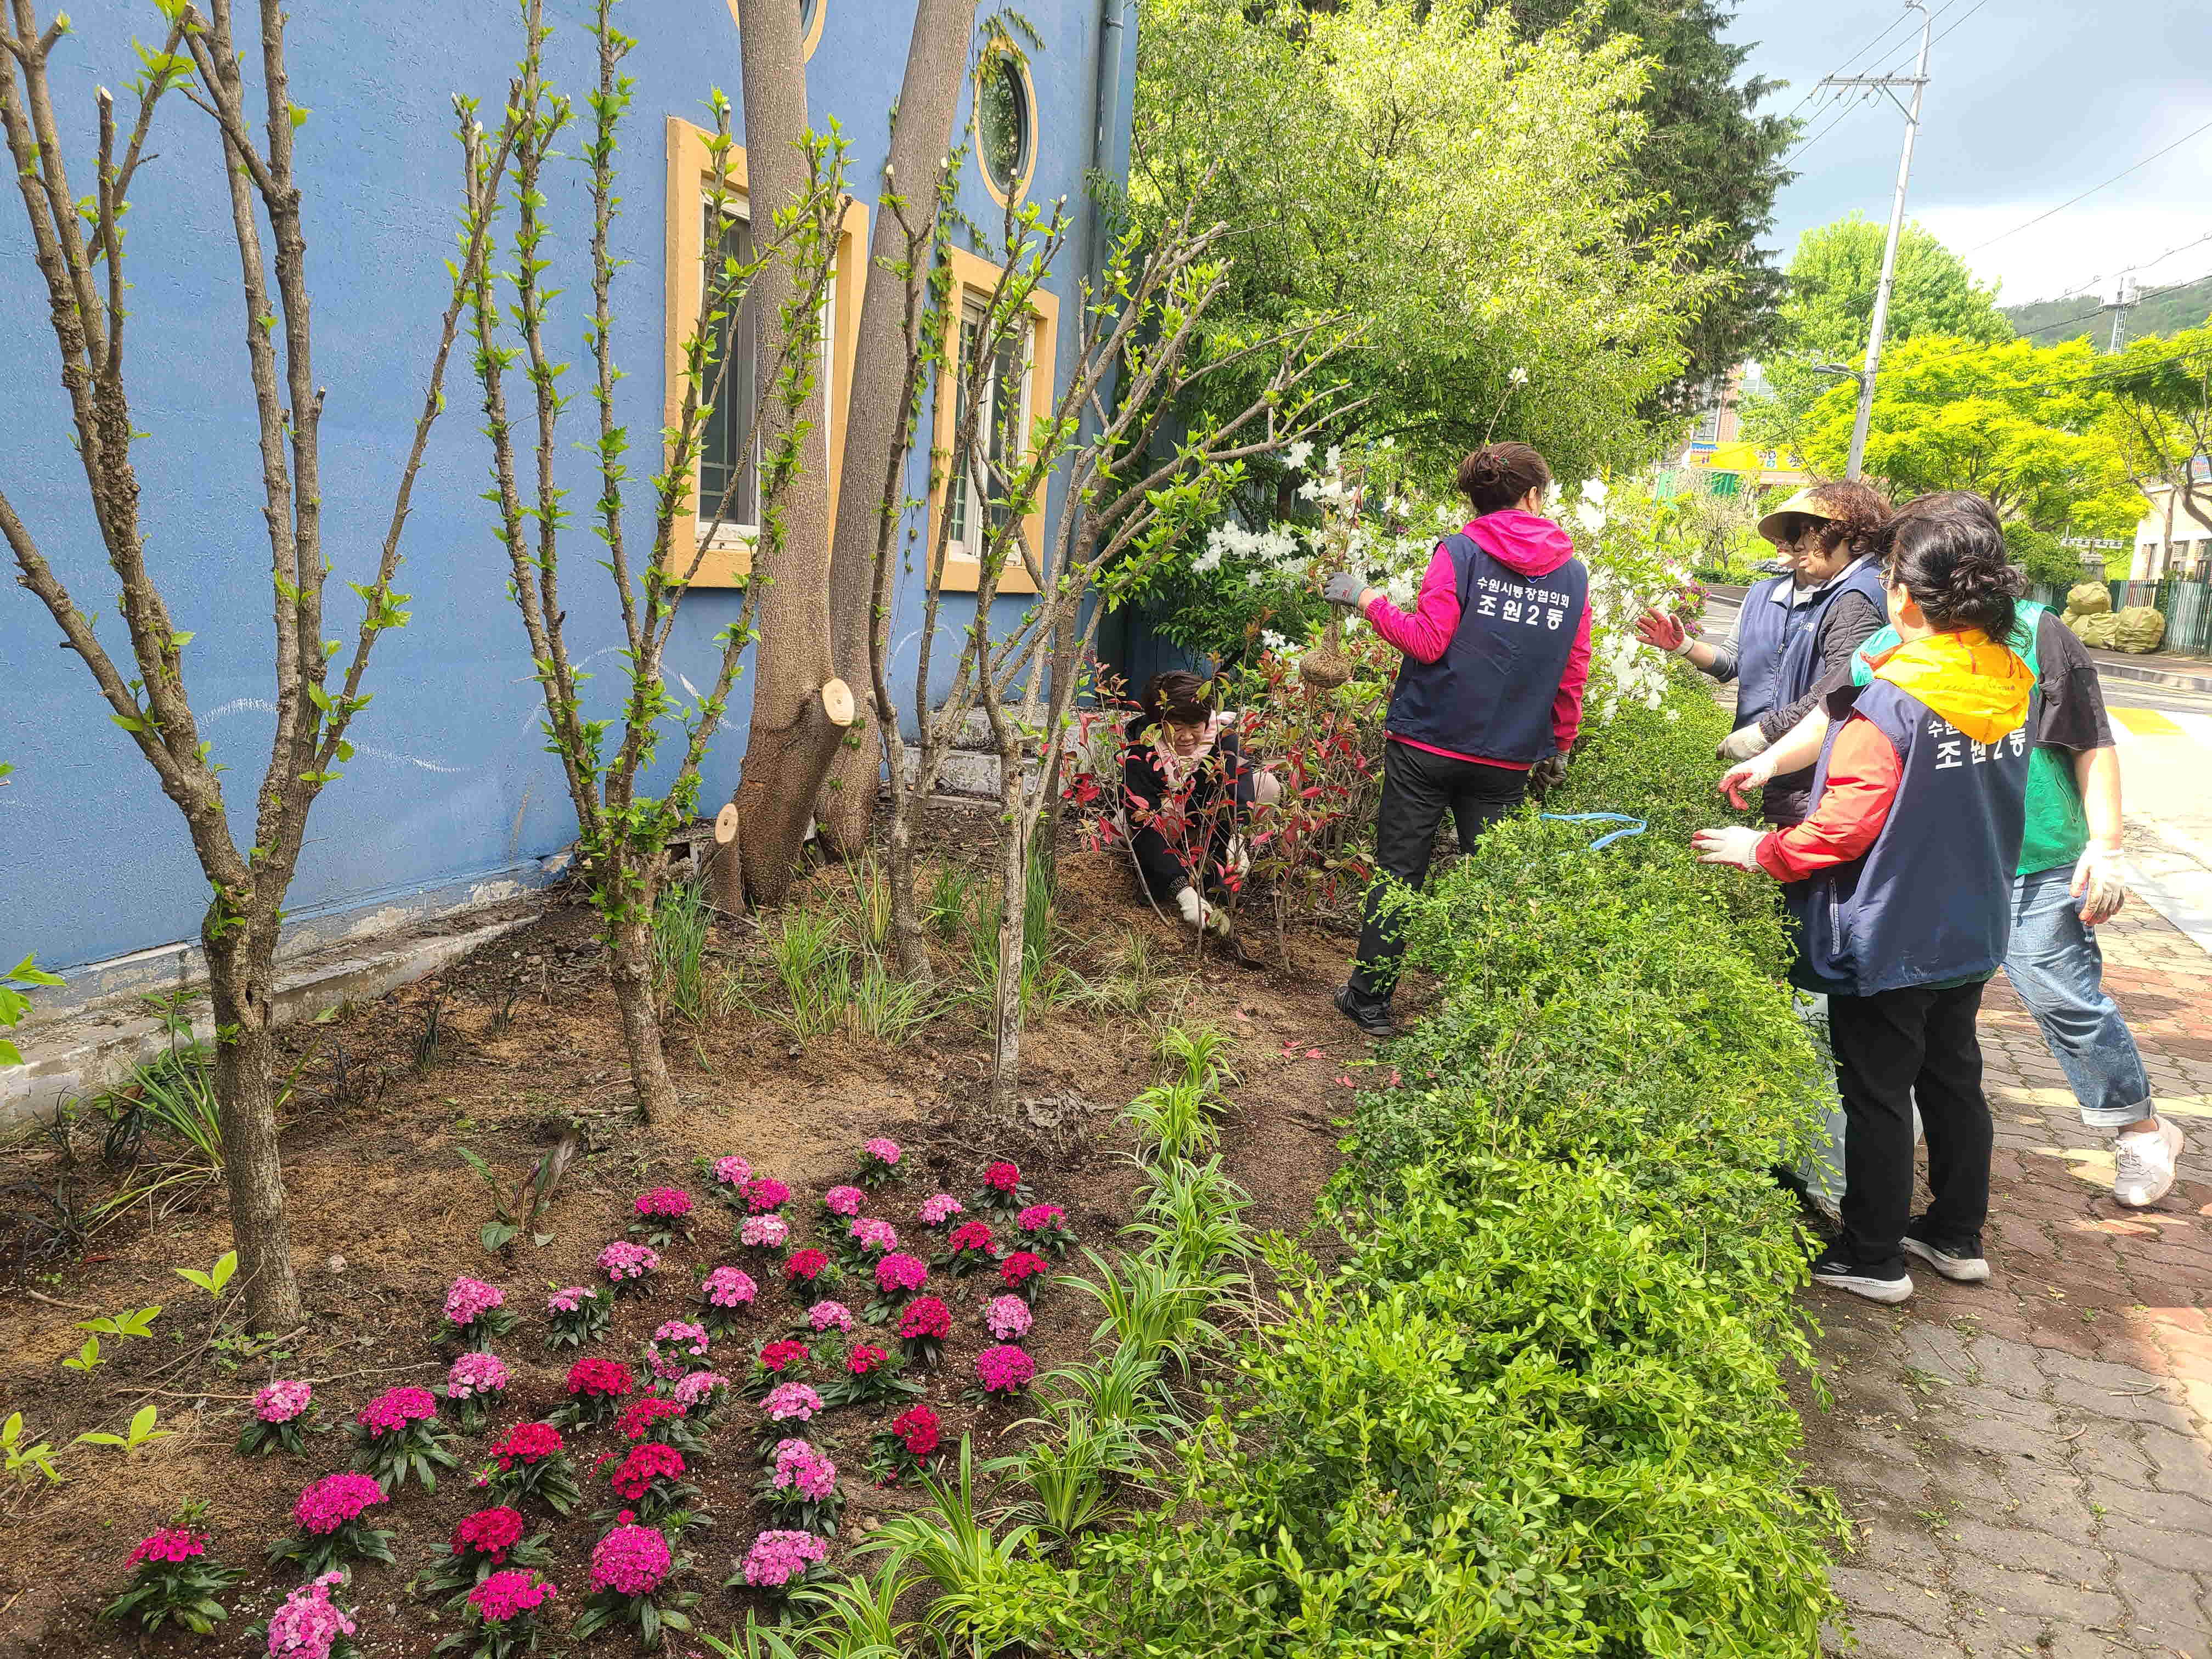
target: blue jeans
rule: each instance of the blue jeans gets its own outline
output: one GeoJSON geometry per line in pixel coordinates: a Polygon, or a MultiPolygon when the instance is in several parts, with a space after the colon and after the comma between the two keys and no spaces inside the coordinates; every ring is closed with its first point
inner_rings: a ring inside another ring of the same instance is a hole
{"type": "Polygon", "coordinates": [[[2003,968],[2014,991],[2033,1015],[2077,1097],[2084,1125],[2112,1130],[2151,1115],[2151,1088],[2137,1047],[2117,1006],[2101,987],[2102,955],[2093,932],[2081,922],[2076,904],[2069,894],[2073,868],[2063,866],[2014,878],[2013,894],[2013,931],[2003,968]]]}

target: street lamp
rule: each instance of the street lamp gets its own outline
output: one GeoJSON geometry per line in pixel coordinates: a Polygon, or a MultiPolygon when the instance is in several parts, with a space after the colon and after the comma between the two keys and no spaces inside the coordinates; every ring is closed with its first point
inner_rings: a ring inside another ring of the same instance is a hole
{"type": "Polygon", "coordinates": [[[1862,372],[1842,364],[1829,363],[1812,365],[1813,373],[1848,378],[1863,383],[1863,376],[1862,372]]]}

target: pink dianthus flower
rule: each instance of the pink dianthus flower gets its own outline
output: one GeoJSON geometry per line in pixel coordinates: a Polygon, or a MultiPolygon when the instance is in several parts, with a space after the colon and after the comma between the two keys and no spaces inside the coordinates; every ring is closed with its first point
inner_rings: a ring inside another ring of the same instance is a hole
{"type": "Polygon", "coordinates": [[[670,1394],[674,1402],[688,1410],[710,1397],[714,1392],[729,1388],[729,1379],[714,1371],[694,1371],[677,1382],[670,1394]]]}
{"type": "Polygon", "coordinates": [[[773,1529],[762,1532],[749,1550],[743,1569],[746,1583],[758,1588],[782,1588],[827,1558],[828,1541],[805,1531],[773,1529]]]}
{"type": "Polygon", "coordinates": [[[449,1370],[447,1383],[448,1397],[463,1401],[477,1395],[501,1392],[509,1385],[510,1376],[505,1363],[489,1352],[469,1352],[456,1358],[449,1370]]]}
{"type": "Polygon", "coordinates": [[[902,1316],[897,1334],[904,1340],[931,1338],[941,1340],[950,1334],[950,1310],[942,1300],[933,1296],[923,1296],[916,1298],[908,1305],[902,1316]]]}
{"type": "Polygon", "coordinates": [[[854,1219],[848,1230],[848,1237],[866,1251],[893,1251],[898,1248],[898,1236],[891,1223],[879,1218],[863,1217],[854,1219]]]}
{"type": "Polygon", "coordinates": [[[451,1554],[459,1556],[471,1552],[488,1557],[494,1564],[503,1563],[509,1550],[523,1537],[524,1519],[519,1510],[505,1505],[484,1509],[461,1518],[452,1534],[451,1554]]]}
{"type": "Polygon", "coordinates": [[[647,1594],[657,1588],[670,1569],[672,1556],[668,1541],[657,1528],[634,1524],[622,1524],[611,1530],[592,1550],[591,1583],[595,1590],[610,1589],[632,1596],[647,1594]]]}
{"type": "Polygon", "coordinates": [[[721,1184],[734,1187],[744,1187],[751,1181],[752,1172],[749,1161],[740,1156],[730,1155],[715,1160],[712,1167],[714,1179],[721,1184]]]}
{"type": "Polygon", "coordinates": [[[757,1177],[746,1187],[745,1194],[749,1207],[756,1215],[779,1211],[791,1198],[790,1189],[785,1182],[769,1177],[757,1177]]]}
{"type": "Polygon", "coordinates": [[[679,1477],[685,1472],[686,1463],[681,1453],[672,1447],[657,1442],[645,1442],[636,1446],[625,1458],[611,1480],[611,1487],[620,1496],[634,1502],[644,1497],[655,1480],[661,1477],[679,1477]]]}
{"type": "Polygon", "coordinates": [[[1018,1214],[1018,1224],[1023,1231],[1031,1233],[1050,1229],[1057,1225],[1064,1227],[1066,1214],[1060,1206],[1052,1203],[1041,1203],[1023,1208],[1018,1214]]]}
{"type": "Polygon", "coordinates": [[[835,1490],[837,1473],[833,1461],[804,1439],[793,1437],[780,1441],[775,1449],[773,1483],[778,1489],[793,1491],[805,1498],[815,1502],[829,1497],[835,1490]]]}
{"type": "Polygon", "coordinates": [[[574,1314],[586,1303],[597,1299],[598,1292],[595,1287],[572,1285],[557,1290],[547,1299],[546,1310],[549,1314],[574,1314]]]}
{"type": "Polygon", "coordinates": [[[885,1294],[918,1290],[928,1279],[927,1265],[916,1256],[902,1252],[892,1252],[883,1256],[876,1264],[875,1277],[879,1290],[885,1294]]]}
{"type": "Polygon", "coordinates": [[[259,1389],[253,1397],[253,1409],[258,1419],[264,1423],[279,1424],[292,1421],[306,1411],[312,1401],[313,1390],[307,1382],[278,1380],[259,1389]]]}
{"type": "Polygon", "coordinates": [[[901,1161],[902,1151],[896,1144],[885,1138],[875,1137],[864,1142],[863,1152],[871,1158],[885,1165],[895,1166],[901,1161]]]}
{"type": "Polygon", "coordinates": [[[807,1310],[807,1317],[811,1329],[817,1333],[833,1328],[848,1334],[854,1328],[854,1318],[849,1310],[841,1302],[825,1299],[814,1304],[807,1310]]]}
{"type": "Polygon", "coordinates": [[[392,1389],[369,1402],[357,1415],[356,1421],[375,1436],[405,1429],[410,1422],[434,1418],[437,1409],[435,1398],[426,1389],[404,1386],[392,1389]]]}
{"type": "Polygon", "coordinates": [[[947,1237],[950,1249],[956,1253],[971,1250],[987,1254],[991,1249],[994,1236],[988,1224],[980,1220],[969,1220],[954,1228],[947,1237]]]}
{"type": "Polygon", "coordinates": [[[866,1201],[866,1194],[861,1188],[850,1185],[839,1185],[829,1188],[823,1195],[823,1202],[826,1209],[837,1215],[849,1217],[857,1215],[866,1201]]]}
{"type": "Polygon", "coordinates": [[[268,1622],[268,1654],[274,1659],[326,1659],[340,1637],[351,1638],[358,1628],[352,1614],[336,1607],[330,1599],[331,1588],[344,1582],[344,1573],[333,1571],[289,1592],[283,1603],[272,1613],[268,1622]]]}
{"type": "Polygon", "coordinates": [[[659,1187],[641,1193],[634,1201],[634,1211],[641,1218],[680,1219],[689,1215],[693,1206],[692,1200],[687,1193],[679,1188],[659,1187]]]}
{"type": "Polygon", "coordinates": [[[991,1163],[986,1169],[983,1178],[985,1185],[995,1191],[1005,1194],[1013,1193],[1021,1183],[1021,1175],[1018,1165],[1009,1161],[1000,1160],[991,1163]]]}
{"type": "Polygon", "coordinates": [[[778,1385],[765,1396],[762,1408],[765,1416],[774,1421],[809,1420],[824,1407],[820,1395],[812,1387],[802,1382],[790,1382],[778,1385]]]}
{"type": "Polygon", "coordinates": [[[1023,1349],[1009,1345],[986,1348],[978,1354],[975,1364],[976,1375],[985,1391],[993,1394],[1011,1394],[1028,1385],[1036,1374],[1035,1360],[1023,1349]]]}
{"type": "Polygon", "coordinates": [[[789,1233],[788,1223],[779,1215],[767,1213],[750,1216],[741,1224],[738,1234],[740,1243],[748,1247],[759,1248],[779,1248],[787,1242],[789,1233]]]}
{"type": "Polygon", "coordinates": [[[492,1573],[468,1594],[468,1601],[487,1625],[501,1623],[534,1610],[557,1595],[556,1585],[530,1571],[510,1569],[492,1573]]]}
{"type": "Polygon", "coordinates": [[[619,1283],[641,1278],[647,1273],[659,1268],[661,1262],[657,1251],[649,1246],[617,1240],[606,1246],[598,1258],[599,1265],[612,1282],[619,1283]]]}
{"type": "Polygon", "coordinates": [[[559,1431],[547,1423],[533,1422],[519,1425],[489,1448],[489,1455],[496,1460],[502,1472],[518,1464],[526,1467],[564,1450],[564,1443],[559,1431]]]}
{"type": "Polygon", "coordinates": [[[208,1535],[181,1528],[171,1528],[157,1531],[142,1540],[131,1555],[125,1565],[136,1566],[143,1561],[178,1563],[205,1553],[208,1535]]]}
{"type": "Polygon", "coordinates": [[[951,1217],[964,1212],[964,1205],[950,1194],[938,1193],[924,1200],[919,1207],[919,1218],[927,1226],[935,1227],[942,1224],[951,1217]]]}
{"type": "Polygon", "coordinates": [[[751,1277],[735,1267],[719,1267],[708,1273],[702,1282],[702,1291],[708,1302],[714,1306],[727,1308],[750,1304],[755,1301],[758,1287],[751,1277]]]}
{"type": "Polygon", "coordinates": [[[504,1291],[500,1288],[474,1278],[461,1276],[454,1281],[445,1299],[444,1314],[448,1322],[458,1327],[465,1327],[472,1323],[483,1314],[504,1305],[504,1291]]]}
{"type": "Polygon", "coordinates": [[[325,1535],[356,1519],[368,1509],[388,1502],[381,1486],[368,1474],[342,1471],[322,1478],[304,1488],[295,1504],[295,1521],[302,1532],[325,1535]]]}
{"type": "Polygon", "coordinates": [[[1034,1322],[1030,1308],[1018,1296],[1001,1295],[987,1303],[982,1310],[984,1322],[994,1336],[1002,1342],[1012,1342],[1027,1334],[1034,1322]]]}

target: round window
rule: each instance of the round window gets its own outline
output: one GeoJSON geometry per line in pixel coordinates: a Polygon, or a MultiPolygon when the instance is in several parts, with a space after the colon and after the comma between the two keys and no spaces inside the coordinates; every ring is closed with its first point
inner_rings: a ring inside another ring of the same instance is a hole
{"type": "Polygon", "coordinates": [[[1027,185],[1033,149],[1033,114],[1027,76],[1016,52],[1002,48],[990,53],[977,80],[977,121],[980,155],[986,175],[996,193],[1003,198],[1018,197],[1027,185]]]}

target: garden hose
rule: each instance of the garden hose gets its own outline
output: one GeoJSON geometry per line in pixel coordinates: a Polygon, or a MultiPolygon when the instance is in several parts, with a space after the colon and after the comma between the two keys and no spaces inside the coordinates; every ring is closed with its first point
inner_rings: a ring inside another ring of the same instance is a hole
{"type": "Polygon", "coordinates": [[[1541,813],[1543,819],[1568,823],[1589,823],[1601,822],[1619,823],[1627,827],[1605,833],[1589,843],[1588,850],[1599,851],[1626,837],[1641,835],[1648,830],[1647,821],[1619,812],[1595,811],[1575,814],[1541,813]]]}

